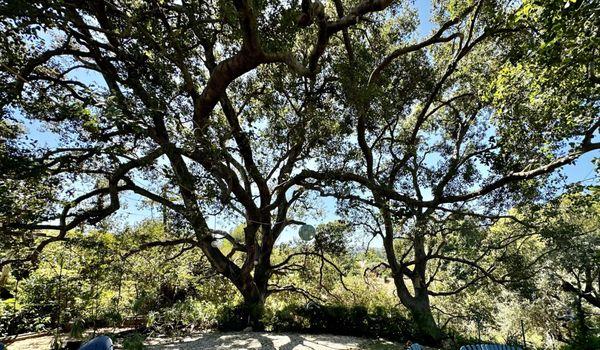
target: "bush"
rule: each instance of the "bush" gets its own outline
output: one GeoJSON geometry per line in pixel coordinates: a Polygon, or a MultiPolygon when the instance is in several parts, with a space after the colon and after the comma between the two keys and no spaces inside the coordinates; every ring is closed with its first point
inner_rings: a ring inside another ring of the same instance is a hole
{"type": "Polygon", "coordinates": [[[300,307],[297,305],[291,304],[284,307],[284,308],[274,313],[269,323],[272,329],[276,331],[291,331],[308,330],[310,327],[310,323],[308,318],[301,316],[297,309],[300,307]]]}
{"type": "Polygon", "coordinates": [[[144,344],[143,343],[146,337],[141,334],[137,333],[133,333],[125,338],[123,342],[123,349],[126,350],[142,350],[146,348],[144,344]]]}
{"type": "Polygon", "coordinates": [[[379,307],[369,311],[365,306],[344,306],[338,305],[326,306],[310,303],[304,306],[296,305],[289,305],[280,310],[276,311],[268,322],[273,331],[288,331],[318,333],[327,333],[368,337],[375,338],[384,338],[392,340],[401,341],[414,338],[413,325],[407,318],[394,308],[379,307]]]}
{"type": "Polygon", "coordinates": [[[214,304],[204,301],[198,301],[194,299],[185,299],[187,300],[177,302],[171,307],[164,308],[157,312],[150,312],[147,326],[158,333],[172,334],[184,329],[206,329],[211,328],[218,324],[219,309],[214,304]]]}
{"type": "Polygon", "coordinates": [[[243,304],[232,306],[227,306],[222,309],[219,313],[217,319],[217,326],[218,330],[225,331],[240,331],[247,327],[247,323],[250,312],[249,308],[243,304]]]}
{"type": "Polygon", "coordinates": [[[79,318],[75,318],[72,323],[70,334],[71,337],[76,339],[80,339],[82,338],[85,331],[85,323],[83,319],[79,318]]]}
{"type": "Polygon", "coordinates": [[[106,323],[111,326],[119,326],[123,321],[123,317],[121,313],[115,310],[105,310],[101,315],[100,313],[99,320],[100,320],[106,323]]]}
{"type": "Polygon", "coordinates": [[[52,322],[51,317],[45,312],[41,312],[39,308],[23,308],[14,313],[10,310],[4,310],[0,309],[0,336],[12,335],[17,334],[31,332],[36,332],[52,326],[52,322]]]}
{"type": "Polygon", "coordinates": [[[585,337],[579,336],[575,339],[574,339],[573,343],[568,345],[563,348],[563,350],[593,350],[600,349],[600,336],[591,335],[585,337]]]}

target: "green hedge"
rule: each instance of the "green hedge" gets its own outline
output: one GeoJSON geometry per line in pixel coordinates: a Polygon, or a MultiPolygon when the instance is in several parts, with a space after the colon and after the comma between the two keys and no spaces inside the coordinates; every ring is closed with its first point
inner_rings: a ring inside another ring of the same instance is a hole
{"type": "MultiPolygon", "coordinates": [[[[283,309],[267,314],[263,320],[266,328],[276,332],[330,333],[331,334],[359,336],[373,338],[385,338],[391,340],[402,341],[410,339],[415,339],[414,326],[411,321],[394,308],[378,307],[370,311],[364,306],[321,305],[310,303],[306,305],[299,305],[293,304],[285,306],[283,309]]],[[[225,308],[219,316],[218,329],[225,331],[237,331],[245,329],[248,312],[243,305],[229,308],[225,308]]]]}

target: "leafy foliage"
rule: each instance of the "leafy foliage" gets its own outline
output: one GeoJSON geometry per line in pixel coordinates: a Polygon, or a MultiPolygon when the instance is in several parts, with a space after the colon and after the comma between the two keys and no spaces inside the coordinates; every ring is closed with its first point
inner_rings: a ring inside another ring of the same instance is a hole
{"type": "Polygon", "coordinates": [[[516,320],[506,314],[531,315],[528,325],[534,332],[565,343],[594,344],[592,307],[597,307],[597,189],[554,200],[564,189],[559,169],[599,149],[598,8],[594,2],[574,0],[444,0],[431,3],[431,33],[420,33],[419,16],[409,3],[388,0],[284,1],[210,0],[0,1],[0,134],[0,288],[16,297],[2,302],[2,316],[13,313],[3,332],[18,332],[30,327],[68,327],[70,322],[117,326],[133,320],[159,332],[173,333],[219,323],[222,327],[263,329],[273,316],[284,324],[314,331],[358,332],[395,337],[421,336],[425,342],[440,345],[451,327],[473,335],[472,320],[514,341],[516,320]],[[319,225],[314,243],[281,243],[289,230],[321,215],[323,206],[336,208],[337,220],[319,225]],[[147,219],[134,226],[121,218],[136,200],[160,209],[162,222],[147,219]],[[574,307],[577,320],[563,327],[557,323],[557,308],[574,307]],[[377,247],[360,252],[350,236],[376,243],[377,247]],[[297,306],[297,295],[321,306],[307,309],[297,306]],[[399,329],[370,330],[397,319],[399,329]],[[533,303],[530,314],[514,311],[528,302],[533,303]],[[551,317],[539,313],[556,299],[551,317]],[[389,305],[398,305],[397,314],[384,317],[389,305]],[[412,334],[399,315],[414,322],[412,334]],[[510,322],[503,324],[494,316],[500,313],[510,322]],[[492,301],[484,292],[503,297],[492,301]]]}

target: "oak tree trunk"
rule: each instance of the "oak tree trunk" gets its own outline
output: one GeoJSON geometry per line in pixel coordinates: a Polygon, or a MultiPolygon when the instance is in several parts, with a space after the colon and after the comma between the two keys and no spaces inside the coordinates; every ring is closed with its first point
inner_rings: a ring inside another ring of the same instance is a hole
{"type": "Polygon", "coordinates": [[[415,256],[414,269],[410,270],[397,259],[394,246],[393,222],[387,211],[381,211],[384,217],[385,231],[384,246],[387,258],[391,268],[398,296],[402,305],[408,309],[412,317],[415,324],[417,336],[425,342],[433,344],[439,344],[443,337],[443,332],[434,319],[429,298],[428,287],[426,281],[427,260],[424,245],[424,238],[421,234],[413,237],[414,252],[415,256]],[[404,280],[405,276],[410,278],[414,291],[412,294],[408,287],[404,280]]]}
{"type": "Polygon", "coordinates": [[[435,344],[439,343],[443,337],[443,332],[437,324],[432,313],[432,310],[428,298],[414,298],[413,302],[409,304],[405,304],[409,310],[417,328],[417,335],[427,342],[435,344]]]}
{"type": "Polygon", "coordinates": [[[242,293],[244,300],[244,306],[243,310],[247,313],[247,327],[250,327],[254,331],[264,331],[264,326],[262,319],[265,309],[265,303],[267,295],[266,286],[263,288],[252,281],[243,289],[242,293]]]}

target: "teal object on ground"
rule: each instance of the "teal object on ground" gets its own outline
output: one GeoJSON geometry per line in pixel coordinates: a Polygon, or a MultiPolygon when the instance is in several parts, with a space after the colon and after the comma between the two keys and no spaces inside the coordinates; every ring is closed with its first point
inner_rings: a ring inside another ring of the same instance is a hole
{"type": "Polygon", "coordinates": [[[307,241],[313,239],[316,233],[316,229],[311,225],[302,225],[299,230],[299,235],[302,240],[307,241]]]}
{"type": "Polygon", "coordinates": [[[420,344],[416,343],[412,343],[414,344],[410,344],[412,345],[406,349],[408,350],[423,350],[423,348],[420,344]]]}
{"type": "Polygon", "coordinates": [[[522,350],[521,347],[509,345],[493,344],[478,344],[474,345],[466,345],[461,347],[460,350],[522,350]]]}

